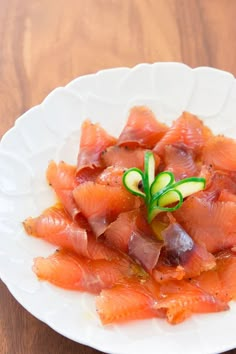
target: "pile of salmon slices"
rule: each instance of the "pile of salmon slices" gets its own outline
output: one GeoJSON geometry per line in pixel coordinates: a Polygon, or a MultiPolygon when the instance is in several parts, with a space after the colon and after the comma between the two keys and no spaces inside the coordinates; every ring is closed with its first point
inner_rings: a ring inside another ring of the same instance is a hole
{"type": "Polygon", "coordinates": [[[56,198],[55,204],[44,211],[39,216],[27,218],[23,223],[26,233],[57,246],[56,252],[48,257],[37,257],[34,261],[33,270],[40,280],[49,282],[65,289],[92,293],[96,295],[96,308],[102,323],[107,324],[147,318],[165,318],[171,324],[180,323],[195,313],[208,313],[228,310],[230,301],[236,298],[236,141],[221,135],[215,136],[207,126],[197,117],[192,114],[185,112],[169,127],[157,120],[152,111],[145,107],[135,107],[130,110],[127,122],[118,138],[111,136],[99,125],[86,120],[82,124],[77,166],[70,165],[63,161],[58,163],[51,161],[46,172],[47,181],[55,192],[56,198]],[[126,184],[124,178],[130,171],[141,180],[128,180],[132,187],[126,184]],[[204,181],[204,187],[197,189],[193,189],[195,181],[204,181]],[[147,164],[147,156],[152,157],[152,171],[147,164]],[[153,179],[158,185],[152,196],[153,179]],[[191,189],[192,193],[186,193],[187,180],[191,189]]]}

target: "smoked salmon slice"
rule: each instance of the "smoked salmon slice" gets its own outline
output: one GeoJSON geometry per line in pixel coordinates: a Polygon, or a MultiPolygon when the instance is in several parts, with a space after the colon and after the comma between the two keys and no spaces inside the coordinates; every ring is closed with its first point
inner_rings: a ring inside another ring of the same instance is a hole
{"type": "Polygon", "coordinates": [[[156,143],[161,139],[168,129],[166,125],[157,121],[152,111],[146,107],[142,106],[136,106],[138,107],[133,107],[130,111],[127,122],[118,139],[118,146],[126,146],[134,148],[139,147],[149,148],[153,148],[156,143]]]}
{"type": "Polygon", "coordinates": [[[105,244],[102,240],[96,240],[96,238],[90,231],[86,230],[72,220],[59,204],[46,210],[39,216],[35,218],[29,218],[25,220],[23,224],[26,232],[30,235],[41,238],[55,245],[75,252],[80,255],[85,256],[91,259],[105,259],[109,260],[121,257],[121,253],[105,244]]]}
{"type": "Polygon", "coordinates": [[[214,296],[191,284],[183,280],[179,281],[172,281],[165,283],[161,284],[160,290],[162,297],[158,302],[156,308],[164,311],[168,322],[172,324],[176,324],[181,322],[195,313],[206,313],[224,311],[230,309],[226,302],[222,301],[214,296]]]}
{"type": "Polygon", "coordinates": [[[109,186],[122,186],[123,182],[122,181],[124,173],[126,170],[125,168],[117,166],[110,166],[105,169],[98,175],[96,179],[96,183],[97,183],[109,186]]]}
{"type": "Polygon", "coordinates": [[[82,125],[81,129],[80,146],[79,152],[77,160],[77,166],[78,168],[77,173],[79,173],[82,169],[87,168],[102,167],[101,154],[107,147],[114,145],[117,141],[117,139],[108,134],[99,124],[95,124],[88,120],[85,120],[82,125]]]}
{"type": "Polygon", "coordinates": [[[220,193],[218,200],[218,201],[225,202],[231,201],[232,202],[236,203],[236,194],[232,193],[229,191],[225,189],[223,189],[220,193]]]}
{"type": "Polygon", "coordinates": [[[111,287],[120,280],[133,275],[134,274],[133,265],[124,258],[109,260],[102,259],[96,260],[92,260],[75,254],[65,250],[58,250],[52,255],[46,258],[40,257],[36,258],[34,261],[33,271],[35,272],[39,279],[48,281],[57,286],[67,289],[85,291],[97,294],[103,289],[111,287]]]}
{"type": "Polygon", "coordinates": [[[58,204],[45,210],[40,216],[33,218],[27,218],[23,223],[23,225],[27,234],[43,239],[48,242],[66,249],[78,252],[80,254],[87,255],[88,240],[87,236],[87,232],[84,228],[80,227],[77,223],[73,221],[60,204],[58,204]]]}
{"type": "Polygon", "coordinates": [[[141,232],[135,231],[137,232],[132,232],[131,237],[129,241],[129,254],[137,263],[141,264],[146,271],[151,272],[156,265],[158,261],[162,247],[163,247],[163,243],[158,241],[155,239],[141,233],[141,232]]]}
{"type": "Polygon", "coordinates": [[[156,284],[149,285],[150,280],[143,280],[138,283],[133,281],[124,283],[122,282],[109,289],[103,290],[96,300],[96,309],[103,324],[117,323],[127,321],[147,318],[160,317],[166,317],[171,324],[176,324],[183,321],[194,313],[216,312],[223,311],[228,309],[228,304],[212,295],[185,281],[174,281],[165,283],[159,286],[154,282],[156,284]]]}
{"type": "Polygon", "coordinates": [[[79,208],[87,219],[92,229],[97,237],[104,233],[109,224],[115,220],[118,216],[122,212],[134,209],[139,207],[141,203],[139,197],[136,197],[131,194],[123,187],[113,187],[91,182],[86,182],[76,188],[73,193],[74,197],[79,208]]]}
{"type": "MultiPolygon", "coordinates": [[[[124,168],[130,168],[135,167],[140,169],[143,170],[144,166],[144,159],[145,153],[149,150],[141,149],[143,148],[138,148],[134,150],[126,147],[114,146],[112,146],[104,151],[102,155],[102,159],[104,163],[105,166],[112,166],[124,168]]],[[[156,168],[158,167],[160,162],[160,158],[155,154],[155,162],[156,168]]]]}
{"type": "Polygon", "coordinates": [[[198,286],[198,287],[220,299],[227,302],[233,299],[236,299],[236,282],[235,278],[236,266],[236,254],[229,250],[225,250],[227,251],[223,251],[216,255],[216,268],[210,271],[204,272],[197,277],[192,279],[192,283],[198,286]]]}
{"type": "Polygon", "coordinates": [[[202,159],[205,164],[211,164],[217,169],[232,171],[236,171],[236,141],[230,138],[222,136],[214,136],[206,142],[205,146],[204,146],[202,159]]]}
{"type": "Polygon", "coordinates": [[[136,220],[140,213],[138,209],[137,210],[129,211],[130,212],[121,213],[116,220],[109,225],[105,232],[105,237],[107,242],[112,246],[126,253],[128,253],[128,247],[130,238],[133,231],[136,230],[136,220]]]}
{"type": "Polygon", "coordinates": [[[109,289],[102,291],[96,300],[96,308],[102,323],[104,324],[119,323],[127,321],[157,317],[163,317],[161,311],[158,311],[156,307],[157,303],[157,297],[159,294],[159,287],[153,283],[149,284],[150,280],[145,280],[141,281],[135,280],[136,281],[131,280],[126,282],[127,283],[122,282],[109,289]]]}
{"type": "Polygon", "coordinates": [[[219,202],[221,201],[212,202],[196,196],[191,196],[185,200],[181,208],[174,213],[176,219],[184,228],[198,245],[204,245],[209,252],[214,253],[232,247],[236,244],[236,235],[235,231],[236,227],[236,203],[231,201],[227,202],[219,202]]]}
{"type": "Polygon", "coordinates": [[[205,246],[196,244],[187,232],[183,229],[181,225],[174,221],[170,223],[170,224],[162,233],[164,241],[165,255],[165,260],[170,264],[177,266],[179,265],[183,267],[185,273],[184,277],[191,277],[199,275],[202,272],[214,268],[216,264],[214,256],[206,250],[205,246]]]}
{"type": "Polygon", "coordinates": [[[49,164],[46,175],[49,185],[51,185],[55,192],[58,198],[72,218],[76,219],[78,215],[79,217],[80,211],[78,207],[75,202],[73,195],[73,189],[77,186],[76,177],[76,166],[69,165],[62,161],[57,164],[52,160],[49,164]]]}
{"type": "Polygon", "coordinates": [[[155,268],[152,273],[153,278],[159,283],[168,282],[166,281],[175,280],[179,280],[183,279],[186,273],[185,272],[184,268],[180,265],[174,266],[172,265],[159,262],[155,268]]]}
{"type": "Polygon", "coordinates": [[[120,213],[117,219],[109,225],[105,232],[105,238],[108,243],[113,247],[122,251],[122,252],[129,253],[129,242],[133,233],[137,231],[150,236],[154,236],[153,232],[144,215],[145,210],[139,209],[135,209],[124,213],[120,213]]]}
{"type": "Polygon", "coordinates": [[[198,198],[203,199],[210,202],[223,201],[235,201],[234,197],[236,193],[236,183],[234,174],[230,173],[226,171],[218,170],[214,170],[212,166],[203,165],[200,172],[199,177],[203,177],[206,181],[206,185],[205,189],[197,194],[198,198]]]}
{"type": "Polygon", "coordinates": [[[168,171],[173,173],[176,181],[183,179],[188,177],[197,176],[199,172],[199,168],[195,160],[194,153],[188,148],[183,144],[175,144],[171,145],[166,145],[163,159],[164,161],[164,166],[163,170],[168,171]]]}
{"type": "Polygon", "coordinates": [[[154,147],[153,151],[162,156],[166,145],[171,145],[180,142],[184,144],[189,148],[191,148],[195,153],[200,153],[203,147],[206,142],[212,135],[210,129],[205,126],[201,120],[194,115],[188,112],[184,112],[177,120],[173,122],[172,126],[170,128],[159,142],[154,147]]]}

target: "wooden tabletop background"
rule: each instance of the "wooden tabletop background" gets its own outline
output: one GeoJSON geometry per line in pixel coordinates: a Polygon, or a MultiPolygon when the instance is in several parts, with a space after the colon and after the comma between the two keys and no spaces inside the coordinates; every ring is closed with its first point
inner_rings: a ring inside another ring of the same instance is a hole
{"type": "MultiPolygon", "coordinates": [[[[41,102],[48,93],[58,86],[64,85],[76,77],[110,67],[125,66],[131,67],[140,62],[175,61],[183,62],[193,67],[200,66],[210,66],[229,71],[236,75],[236,0],[230,0],[32,0],[0,0],[0,136],[12,126],[16,118],[31,107],[41,102]]],[[[17,303],[4,285],[0,282],[0,354],[94,354],[99,352],[66,339],[32,316],[17,303]]],[[[236,353],[236,349],[227,353],[236,353]]]]}

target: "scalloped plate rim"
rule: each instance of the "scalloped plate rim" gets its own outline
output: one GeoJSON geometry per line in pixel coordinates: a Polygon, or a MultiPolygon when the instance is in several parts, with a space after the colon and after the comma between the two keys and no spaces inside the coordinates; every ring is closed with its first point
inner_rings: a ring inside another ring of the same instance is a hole
{"type": "MultiPolygon", "coordinates": [[[[44,318],[43,314],[38,311],[32,311],[27,307],[27,303],[25,303],[23,299],[16,295],[17,291],[13,290],[15,286],[11,284],[11,280],[3,275],[0,267],[0,277],[7,287],[15,299],[29,312],[38,319],[46,324],[60,334],[67,337],[76,342],[78,341],[78,339],[74,338],[73,336],[69,336],[61,330],[44,318]]],[[[87,74],[89,75],[84,75],[74,79],[64,87],[69,89],[70,84],[74,82],[80,78],[90,76],[96,77],[100,75],[105,71],[111,73],[117,69],[128,69],[129,71],[142,66],[146,65],[161,64],[172,65],[176,65],[181,64],[194,71],[195,70],[200,68],[204,68],[207,70],[211,70],[215,72],[231,74],[229,75],[234,76],[230,73],[216,68],[212,68],[205,66],[194,68],[189,67],[186,63],[171,62],[161,62],[152,64],[146,63],[141,63],[132,68],[126,67],[109,68],[107,69],[101,70],[95,73],[87,74]]],[[[7,137],[8,132],[12,130],[17,128],[16,123],[17,125],[18,120],[23,120],[27,121],[27,113],[31,111],[31,112],[37,108],[42,106],[43,102],[47,99],[48,96],[52,95],[56,89],[49,93],[49,94],[42,102],[42,103],[31,108],[26,112],[19,117],[17,119],[13,127],[8,130],[3,136],[0,143],[0,147],[1,149],[1,144],[7,137]]],[[[112,350],[111,347],[111,343],[108,343],[108,346],[104,345],[102,346],[95,343],[81,339],[80,338],[79,343],[90,346],[99,350],[109,350],[110,353],[118,354],[118,351],[112,350]]],[[[229,345],[221,345],[221,350],[228,350],[232,348],[232,345],[236,345],[236,339],[235,344],[229,345]]],[[[209,353],[213,353],[216,351],[208,352],[209,353]]],[[[101,96],[94,95],[99,98],[101,96]]],[[[13,157],[17,157],[17,155],[13,157]]],[[[219,344],[218,349],[219,351],[219,344]]],[[[1,252],[0,255],[1,258],[1,252]]]]}

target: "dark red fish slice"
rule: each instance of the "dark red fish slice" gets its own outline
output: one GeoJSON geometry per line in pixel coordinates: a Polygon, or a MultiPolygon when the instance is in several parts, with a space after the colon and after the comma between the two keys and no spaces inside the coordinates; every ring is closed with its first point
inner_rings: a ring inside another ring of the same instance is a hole
{"type": "Polygon", "coordinates": [[[206,250],[204,246],[196,244],[186,231],[176,222],[171,222],[169,226],[162,232],[162,236],[163,236],[166,254],[166,260],[169,260],[170,264],[177,266],[178,264],[184,268],[186,278],[187,277],[191,277],[199,275],[202,272],[214,268],[216,264],[214,256],[206,250]]]}
{"type": "Polygon", "coordinates": [[[158,261],[162,247],[163,247],[163,242],[159,242],[153,238],[145,236],[144,234],[136,230],[137,231],[133,231],[129,240],[128,249],[129,247],[129,255],[140,264],[144,267],[144,269],[150,272],[151,272],[156,265],[158,261]]]}

